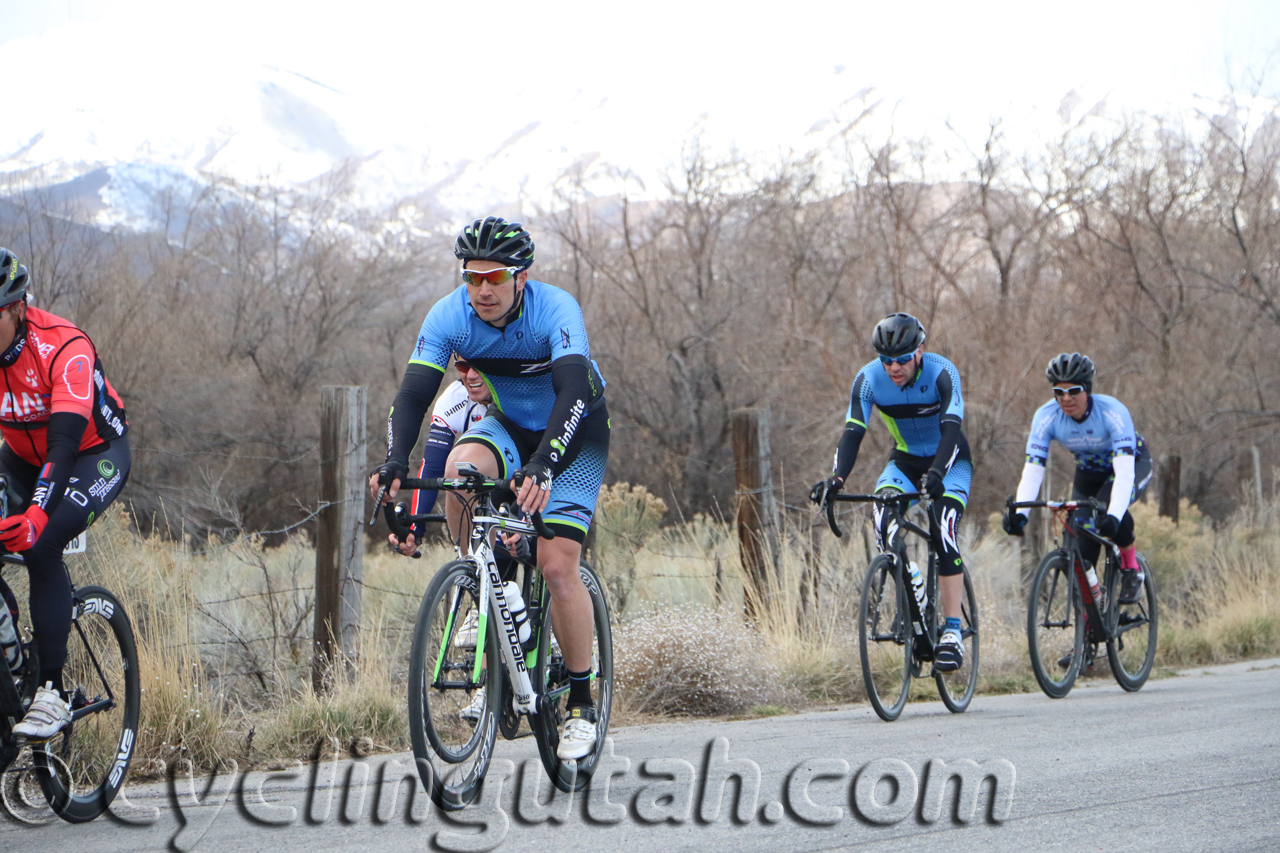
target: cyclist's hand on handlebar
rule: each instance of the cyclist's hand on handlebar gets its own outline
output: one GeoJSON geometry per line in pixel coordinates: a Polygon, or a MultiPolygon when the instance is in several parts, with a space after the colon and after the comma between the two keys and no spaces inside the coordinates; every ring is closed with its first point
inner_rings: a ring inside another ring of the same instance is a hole
{"type": "Polygon", "coordinates": [[[1113,516],[1108,514],[1101,519],[1097,524],[1097,531],[1100,536],[1109,539],[1113,539],[1118,532],[1121,522],[1113,516]]]}
{"type": "Polygon", "coordinates": [[[945,491],[945,487],[942,474],[936,470],[931,468],[926,473],[922,479],[920,489],[929,496],[931,500],[937,500],[943,497],[945,491]]]}
{"type": "Polygon", "coordinates": [[[388,537],[389,546],[394,550],[405,556],[414,557],[421,556],[417,550],[416,537],[412,532],[407,535],[405,542],[400,542],[394,534],[389,534],[388,537]]]}
{"type": "Polygon", "coordinates": [[[1002,521],[1002,527],[1007,534],[1020,537],[1024,535],[1024,529],[1028,521],[1028,516],[1022,514],[1012,507],[1008,507],[1002,521]]]}
{"type": "Polygon", "coordinates": [[[540,461],[532,460],[513,474],[513,484],[518,488],[517,502],[522,511],[530,515],[535,512],[540,512],[547,506],[553,479],[551,467],[540,461]]]}
{"type": "Polygon", "coordinates": [[[395,497],[399,489],[400,482],[408,477],[409,473],[407,465],[393,461],[388,461],[374,470],[369,480],[371,497],[376,500],[383,485],[388,487],[382,503],[388,503],[395,497]]]}
{"type": "Polygon", "coordinates": [[[825,505],[833,495],[838,494],[843,485],[843,480],[837,476],[832,476],[814,485],[811,489],[809,495],[809,499],[813,502],[821,505],[825,505]]]}

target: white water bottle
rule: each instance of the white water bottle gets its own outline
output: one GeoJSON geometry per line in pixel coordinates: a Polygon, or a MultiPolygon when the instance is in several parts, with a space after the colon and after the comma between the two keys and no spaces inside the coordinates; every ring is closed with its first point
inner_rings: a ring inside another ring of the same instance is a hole
{"type": "Polygon", "coordinates": [[[513,581],[508,581],[503,584],[503,593],[514,624],[519,642],[523,645],[528,641],[531,632],[526,605],[523,599],[518,585],[513,581]]]}
{"type": "Polygon", "coordinates": [[[22,668],[24,661],[24,654],[12,612],[2,598],[0,598],[0,649],[11,674],[17,675],[22,668]]]}
{"type": "Polygon", "coordinates": [[[926,605],[925,582],[917,564],[913,561],[909,561],[909,572],[911,585],[913,590],[913,594],[921,613],[925,611],[926,605]]]}
{"type": "Polygon", "coordinates": [[[1091,597],[1100,611],[1105,608],[1101,587],[1095,569],[1090,565],[1085,573],[1090,589],[1091,597]]]}

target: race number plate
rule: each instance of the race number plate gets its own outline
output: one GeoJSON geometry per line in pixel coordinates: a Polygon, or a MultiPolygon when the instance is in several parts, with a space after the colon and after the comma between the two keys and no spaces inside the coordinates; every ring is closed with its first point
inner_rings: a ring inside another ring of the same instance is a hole
{"type": "Polygon", "coordinates": [[[85,553],[87,545],[87,531],[83,531],[68,543],[64,550],[64,554],[74,554],[85,553]]]}

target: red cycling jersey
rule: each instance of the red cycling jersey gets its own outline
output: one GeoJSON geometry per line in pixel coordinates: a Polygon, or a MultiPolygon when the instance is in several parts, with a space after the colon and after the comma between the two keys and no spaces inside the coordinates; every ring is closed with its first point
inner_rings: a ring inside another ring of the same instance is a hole
{"type": "Polygon", "coordinates": [[[25,316],[25,335],[13,345],[0,361],[0,390],[0,437],[18,456],[35,466],[41,466],[46,460],[47,423],[51,414],[63,412],[80,415],[89,421],[78,449],[84,451],[126,434],[128,427],[123,404],[105,377],[96,350],[86,334],[69,321],[28,305],[25,316]]]}

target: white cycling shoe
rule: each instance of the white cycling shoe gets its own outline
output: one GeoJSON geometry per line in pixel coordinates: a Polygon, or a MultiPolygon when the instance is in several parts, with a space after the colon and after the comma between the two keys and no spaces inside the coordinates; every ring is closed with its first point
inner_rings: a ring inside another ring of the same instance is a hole
{"type": "Polygon", "coordinates": [[[39,688],[26,715],[12,730],[13,735],[24,737],[29,740],[42,741],[53,737],[70,723],[72,716],[70,706],[52,686],[50,682],[39,688]]]}
{"type": "Polygon", "coordinates": [[[468,705],[459,711],[459,717],[473,725],[477,724],[483,715],[486,705],[486,692],[483,690],[477,690],[474,697],[468,705]]]}
{"type": "Polygon", "coordinates": [[[562,760],[576,760],[588,756],[594,749],[598,740],[597,727],[597,715],[594,708],[575,707],[569,710],[568,716],[563,725],[557,750],[557,757],[562,760]]]}
{"type": "Polygon", "coordinates": [[[475,649],[478,635],[478,610],[473,609],[468,612],[462,623],[455,632],[453,643],[454,647],[460,649],[475,649]]]}
{"type": "Polygon", "coordinates": [[[963,665],[964,651],[963,642],[961,634],[953,629],[945,630],[935,650],[934,668],[941,673],[958,671],[963,665]]]}

